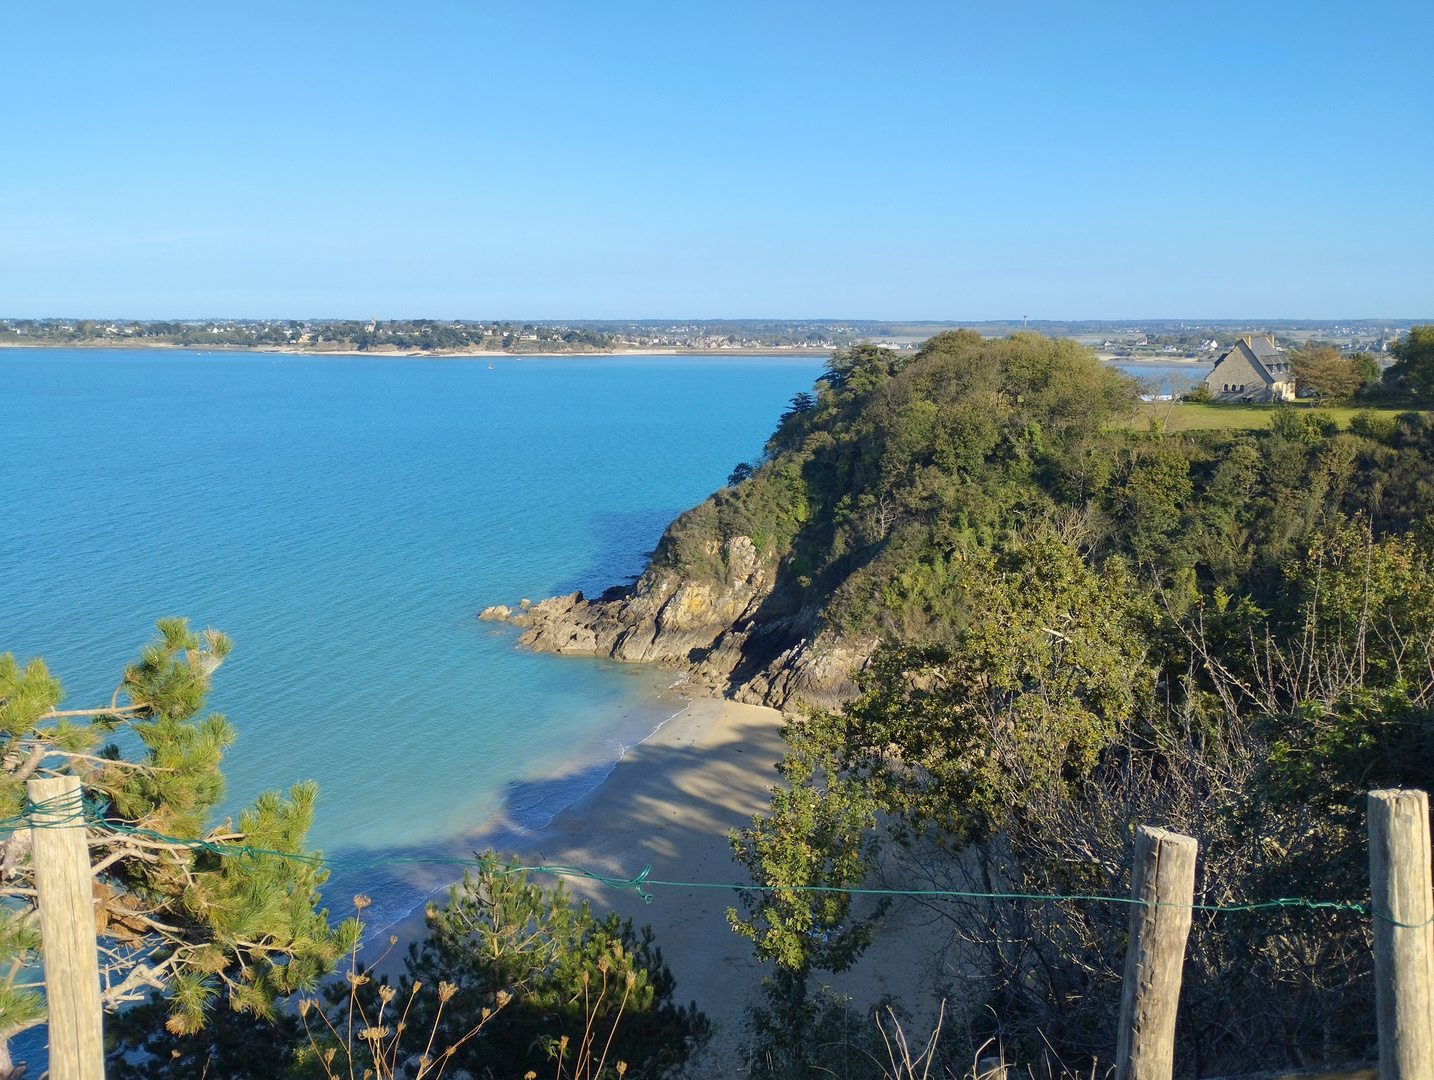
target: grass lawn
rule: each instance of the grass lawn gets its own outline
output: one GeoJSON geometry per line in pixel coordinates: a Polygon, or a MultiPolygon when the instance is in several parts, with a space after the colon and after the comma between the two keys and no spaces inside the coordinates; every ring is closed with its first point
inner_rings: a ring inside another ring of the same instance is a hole
{"type": "MultiPolygon", "coordinates": [[[[1151,402],[1140,405],[1132,421],[1134,427],[1145,428],[1152,418],[1158,417],[1169,431],[1204,429],[1263,429],[1269,427],[1272,412],[1281,407],[1273,404],[1248,404],[1151,402]]],[[[1316,411],[1338,421],[1341,427],[1347,429],[1351,418],[1366,408],[1342,407],[1324,407],[1316,411]]],[[[1367,410],[1382,413],[1395,414],[1411,411],[1406,407],[1367,410]]],[[[1309,409],[1308,403],[1300,402],[1292,407],[1299,409],[1309,409]]]]}

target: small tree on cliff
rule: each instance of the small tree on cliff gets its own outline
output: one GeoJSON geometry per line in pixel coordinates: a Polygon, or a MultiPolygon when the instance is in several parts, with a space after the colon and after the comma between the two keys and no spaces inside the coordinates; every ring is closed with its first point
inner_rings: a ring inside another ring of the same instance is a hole
{"type": "Polygon", "coordinates": [[[233,820],[209,821],[225,790],[220,764],[236,733],[216,712],[198,720],[213,678],[232,644],[218,631],[192,632],[184,618],[160,620],[156,637],[126,670],[108,705],[61,711],[62,687],[40,659],[19,666],[10,653],[0,655],[0,813],[10,828],[0,847],[0,894],[7,899],[0,920],[0,1076],[12,1075],[8,1039],[44,1021],[44,1002],[38,986],[19,977],[42,959],[27,826],[19,819],[25,809],[25,781],[36,775],[78,775],[83,781],[94,882],[103,1003],[110,1009],[158,993],[168,1002],[166,1028],[176,1035],[198,1031],[217,1004],[255,1016],[271,1016],[276,999],[313,985],[351,944],[358,931],[352,920],[333,929],[317,906],[325,873],[304,846],[317,792],[314,783],[299,783],[285,795],[268,791],[233,820]],[[127,727],[144,747],[135,760],[127,760],[107,737],[127,727]]]}

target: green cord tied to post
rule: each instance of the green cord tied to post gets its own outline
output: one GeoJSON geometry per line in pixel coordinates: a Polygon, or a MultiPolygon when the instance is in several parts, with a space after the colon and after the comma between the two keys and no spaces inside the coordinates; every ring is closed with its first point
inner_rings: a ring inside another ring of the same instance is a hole
{"type": "Polygon", "coordinates": [[[73,792],[35,801],[26,796],[22,811],[19,815],[0,819],[0,833],[9,834],[24,828],[61,828],[94,822],[99,816],[99,808],[93,803],[86,799],[81,788],[73,792]],[[44,820],[36,822],[35,814],[43,815],[44,820]]]}

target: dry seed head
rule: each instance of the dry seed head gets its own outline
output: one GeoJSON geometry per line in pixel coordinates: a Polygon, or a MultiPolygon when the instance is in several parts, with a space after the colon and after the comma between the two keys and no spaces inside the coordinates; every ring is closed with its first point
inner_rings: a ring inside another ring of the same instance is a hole
{"type": "Polygon", "coordinates": [[[398,937],[395,935],[391,935],[389,940],[390,942],[390,946],[396,945],[398,941],[398,937]]]}
{"type": "Polygon", "coordinates": [[[394,988],[387,985],[379,987],[378,992],[382,1003],[386,1005],[392,1001],[396,992],[394,988]]]}
{"type": "Polygon", "coordinates": [[[597,965],[599,971],[605,974],[609,969],[610,966],[608,958],[605,956],[600,958],[597,965]]]}
{"type": "Polygon", "coordinates": [[[411,991],[411,996],[418,993],[422,986],[421,982],[416,981],[412,984],[411,991]]]}
{"type": "Polygon", "coordinates": [[[619,1061],[616,1065],[616,1069],[619,1079],[623,1077],[628,1068],[627,1063],[623,1061],[619,1061]]]}
{"type": "Polygon", "coordinates": [[[498,991],[496,995],[496,1001],[499,1008],[505,1007],[512,999],[512,994],[506,991],[498,991]]]}
{"type": "Polygon", "coordinates": [[[560,1052],[565,1051],[570,1041],[569,1036],[565,1035],[560,1038],[559,1045],[560,1052]]]}
{"type": "Polygon", "coordinates": [[[363,1080],[367,1080],[374,1075],[372,1069],[365,1069],[363,1075],[363,1080]]]}
{"type": "Polygon", "coordinates": [[[626,974],[625,979],[627,987],[630,988],[634,986],[636,979],[636,973],[632,971],[628,971],[626,974]]]}
{"type": "Polygon", "coordinates": [[[330,1065],[336,1055],[337,1049],[336,1047],[331,1047],[324,1052],[323,1059],[325,1066],[330,1065]]]}
{"type": "Polygon", "coordinates": [[[353,904],[356,909],[361,911],[371,905],[372,901],[368,896],[361,894],[356,894],[353,899],[353,904]]]}
{"type": "Polygon", "coordinates": [[[300,999],[298,1006],[301,1017],[306,1017],[307,1013],[312,1007],[314,1003],[312,999],[300,999]]]}
{"type": "Polygon", "coordinates": [[[590,973],[585,970],[582,972],[581,981],[584,986],[588,985],[590,981],[590,973]]]}
{"type": "Polygon", "coordinates": [[[492,1014],[492,1009],[488,1007],[484,1007],[481,1011],[481,1020],[486,1021],[492,1014]]]}
{"type": "Polygon", "coordinates": [[[449,1001],[455,994],[458,987],[454,984],[443,981],[440,981],[438,988],[438,995],[440,1002],[445,1003],[449,1001]]]}
{"type": "Polygon", "coordinates": [[[523,1080],[536,1080],[537,1075],[535,1071],[529,1070],[524,1076],[523,1080]]]}

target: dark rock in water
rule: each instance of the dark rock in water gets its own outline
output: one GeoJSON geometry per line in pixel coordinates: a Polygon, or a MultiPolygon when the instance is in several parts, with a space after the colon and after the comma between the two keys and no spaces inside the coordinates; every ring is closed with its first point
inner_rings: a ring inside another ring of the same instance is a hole
{"type": "Polygon", "coordinates": [[[696,684],[717,686],[737,700],[777,707],[831,707],[857,693],[851,675],[866,665],[876,641],[846,642],[819,628],[816,611],[767,610],[775,582],[774,559],[763,557],[749,537],[736,536],[713,548],[727,571],[721,580],[691,581],[669,567],[651,565],[633,586],[607,590],[599,600],[589,602],[580,592],[547,599],[531,607],[523,618],[531,622],[519,642],[541,652],[602,656],[621,661],[670,663],[689,670],[696,684]]]}

